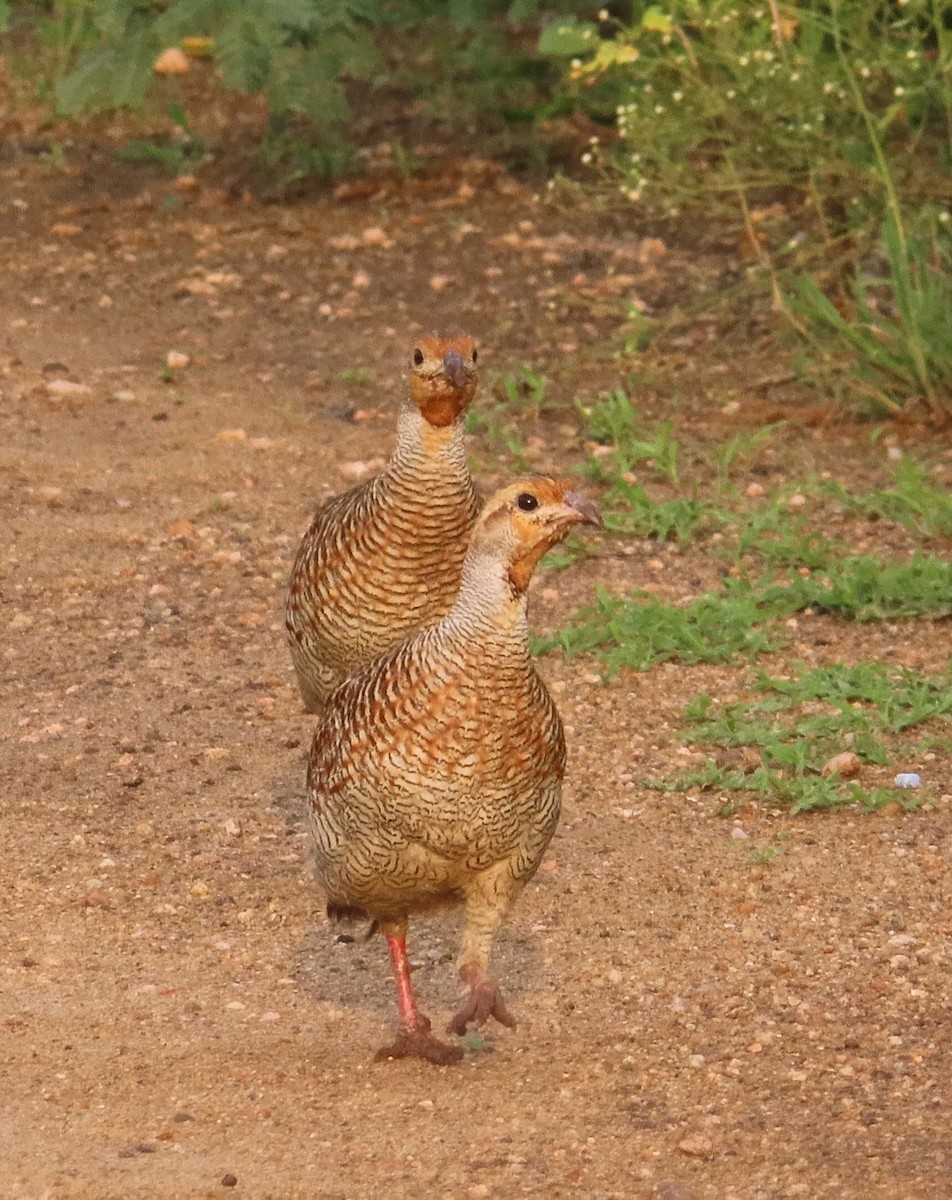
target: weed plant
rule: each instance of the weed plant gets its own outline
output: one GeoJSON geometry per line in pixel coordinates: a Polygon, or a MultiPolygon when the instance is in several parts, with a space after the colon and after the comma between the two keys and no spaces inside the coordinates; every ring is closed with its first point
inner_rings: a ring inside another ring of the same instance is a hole
{"type": "MultiPolygon", "coordinates": [[[[542,0],[454,0],[449,6],[436,0],[286,0],[275,3],[243,0],[171,0],[157,5],[131,0],[57,0],[41,5],[23,0],[0,0],[0,31],[9,26],[21,50],[11,60],[15,69],[60,116],[75,116],[100,109],[140,109],[154,92],[165,100],[180,98],[177,79],[157,77],[152,68],[162,50],[179,46],[191,57],[211,59],[224,86],[235,91],[262,95],[270,116],[261,154],[267,166],[290,161],[296,174],[338,174],[350,161],[350,98],[355,84],[378,91],[384,87],[415,96],[443,123],[464,124],[476,114],[484,121],[534,125],[567,102],[553,99],[559,76],[551,61],[534,50],[526,29],[538,28],[542,0]]],[[[544,12],[574,15],[586,8],[580,0],[546,0],[544,12]]],[[[412,160],[397,153],[394,159],[406,169],[412,160]]]]}
{"type": "Polygon", "coordinates": [[[875,490],[863,495],[853,495],[838,485],[826,485],[826,492],[845,506],[864,516],[889,520],[904,527],[916,536],[928,538],[952,538],[952,494],[947,487],[936,484],[929,471],[912,457],[904,456],[893,470],[893,482],[889,488],[875,490]]]}
{"type": "Polygon", "coordinates": [[[855,802],[874,807],[895,796],[890,789],[865,790],[859,783],[844,782],[836,771],[823,775],[824,766],[848,746],[860,763],[883,765],[891,760],[889,739],[927,724],[946,729],[952,724],[952,669],[943,676],[932,677],[874,662],[863,662],[851,667],[838,664],[811,669],[796,663],[791,677],[774,677],[762,671],[757,674],[754,697],[721,706],[709,693],[696,696],[686,708],[687,742],[710,747],[752,749],[751,769],[724,767],[711,760],[697,771],[683,773],[670,780],[656,780],[650,785],[664,790],[684,790],[691,787],[752,794],[764,800],[789,805],[794,812],[855,802]]]}
{"type": "Polygon", "coordinates": [[[727,662],[737,658],[749,659],[780,646],[778,622],[806,609],[860,622],[927,616],[937,620],[952,615],[952,562],[918,553],[906,563],[887,563],[873,556],[835,557],[822,571],[805,577],[796,570],[755,582],[729,578],[722,592],[704,595],[683,606],[674,606],[639,591],[626,598],[600,593],[596,606],[583,610],[572,624],[550,637],[536,640],[537,653],[557,647],[569,656],[596,651],[610,676],[625,667],[641,671],[658,662],[676,660],[684,663],[727,662]]]}
{"type": "Polygon", "coordinates": [[[616,136],[608,150],[596,134],[581,161],[609,170],[625,200],[670,212],[712,210],[741,220],[762,276],[769,278],[774,299],[810,352],[803,360],[810,379],[878,412],[895,413],[918,401],[938,420],[952,419],[952,338],[946,316],[951,304],[948,180],[952,156],[952,33],[947,8],[934,0],[902,0],[897,4],[859,4],[844,0],[805,0],[739,5],[732,0],[673,0],[663,8],[638,6],[627,24],[602,11],[598,23],[557,18],[543,31],[539,48],[564,63],[568,88],[578,101],[612,114],[616,136]]]}

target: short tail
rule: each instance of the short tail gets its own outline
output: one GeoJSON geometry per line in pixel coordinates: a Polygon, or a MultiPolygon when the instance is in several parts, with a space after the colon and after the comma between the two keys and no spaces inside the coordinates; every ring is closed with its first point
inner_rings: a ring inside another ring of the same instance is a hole
{"type": "Polygon", "coordinates": [[[358,906],[339,904],[329,901],[326,908],[327,916],[332,922],[351,921],[369,921],[368,928],[356,939],[346,938],[346,935],[342,935],[342,940],[353,940],[368,941],[378,930],[379,922],[373,918],[363,909],[358,906]]]}

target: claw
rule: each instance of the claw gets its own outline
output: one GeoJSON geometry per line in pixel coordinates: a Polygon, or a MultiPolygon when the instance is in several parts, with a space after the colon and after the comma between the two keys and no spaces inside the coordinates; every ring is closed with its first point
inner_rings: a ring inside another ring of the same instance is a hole
{"type": "Polygon", "coordinates": [[[401,1028],[391,1046],[382,1048],[375,1053],[375,1062],[411,1057],[417,1057],[441,1066],[458,1063],[463,1057],[463,1048],[446,1045],[429,1032],[430,1021],[423,1017],[425,1023],[411,1029],[401,1028]]]}
{"type": "Polygon", "coordinates": [[[448,1031],[460,1036],[464,1035],[470,1022],[480,1028],[491,1016],[501,1024],[511,1029],[516,1029],[516,1022],[509,1012],[497,984],[490,978],[484,976],[472,984],[460,1007],[449,1022],[448,1031]]]}

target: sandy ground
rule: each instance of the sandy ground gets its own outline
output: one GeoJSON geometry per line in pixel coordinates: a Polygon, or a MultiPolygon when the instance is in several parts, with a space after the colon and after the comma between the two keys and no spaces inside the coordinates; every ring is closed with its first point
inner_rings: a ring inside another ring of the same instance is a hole
{"type": "MultiPolygon", "coordinates": [[[[300,712],[280,622],[283,585],[297,539],[317,501],[348,484],[339,467],[387,454],[403,359],[419,329],[451,325],[480,336],[487,366],[547,363],[556,399],[616,380],[619,368],[601,347],[624,295],[690,287],[696,256],[643,243],[646,232],[540,207],[519,184],[494,173],[475,198],[464,178],[424,197],[264,206],[207,192],[181,197],[159,183],[124,194],[94,173],[51,174],[21,163],[2,172],[0,326],[0,731],[3,767],[0,1035],[0,1195],[20,1197],[419,1197],[598,1196],[683,1200],[800,1197],[926,1200],[952,1195],[950,759],[934,761],[935,802],[916,813],[790,815],[752,806],[724,819],[720,797],[652,792],[643,781],[679,762],[678,721],[685,702],[700,689],[736,695],[739,671],[669,665],[603,685],[592,660],[543,659],[567,725],[570,758],[563,821],[543,866],[497,942],[496,970],[520,1027],[495,1031],[455,1069],[371,1061],[395,1017],[384,944],[341,945],[325,921],[309,868],[301,795],[310,720],[300,712]],[[191,358],[162,380],[168,350],[191,358]]],[[[630,554],[589,559],[535,584],[535,623],[553,627],[604,582],[623,587],[671,577],[671,593],[716,573],[701,551],[682,559],[636,544],[630,554]]],[[[855,629],[805,622],[798,656],[896,656],[928,668],[948,656],[948,624],[855,629]]],[[[420,1000],[439,1024],[454,1007],[457,925],[450,917],[420,920],[410,933],[420,1000]]],[[[790,429],[782,457],[809,466],[825,454],[858,480],[882,468],[882,450],[866,438],[790,429]]],[[[698,426],[731,395],[757,404],[741,361],[711,405],[685,366],[682,414],[698,426]]],[[[564,414],[543,426],[535,457],[564,468],[582,451],[564,414]]],[[[475,445],[485,483],[502,470],[498,452],[475,445]]]]}

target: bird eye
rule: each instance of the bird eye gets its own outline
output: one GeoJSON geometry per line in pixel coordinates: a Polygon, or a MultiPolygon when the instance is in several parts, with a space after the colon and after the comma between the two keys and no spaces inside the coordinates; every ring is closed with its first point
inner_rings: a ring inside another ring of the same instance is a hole
{"type": "Polygon", "coordinates": [[[533,494],[526,492],[520,494],[517,498],[517,504],[520,509],[527,512],[535,510],[538,506],[539,501],[533,494]]]}
{"type": "Polygon", "coordinates": [[[416,366],[421,366],[424,361],[424,353],[418,348],[413,351],[413,361],[416,366]]]}
{"type": "Polygon", "coordinates": [[[474,364],[477,362],[478,354],[478,350],[474,347],[472,354],[472,360],[474,364]]]}

